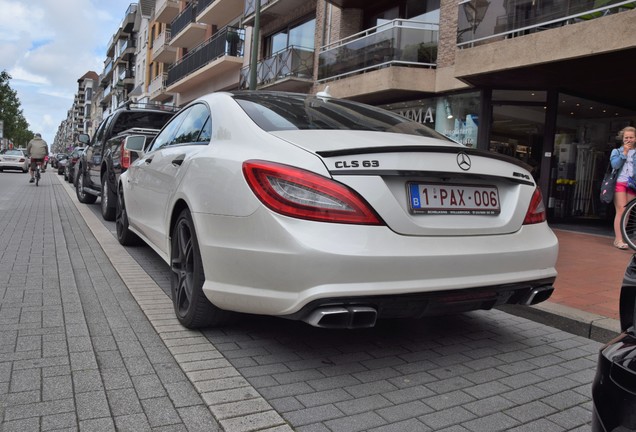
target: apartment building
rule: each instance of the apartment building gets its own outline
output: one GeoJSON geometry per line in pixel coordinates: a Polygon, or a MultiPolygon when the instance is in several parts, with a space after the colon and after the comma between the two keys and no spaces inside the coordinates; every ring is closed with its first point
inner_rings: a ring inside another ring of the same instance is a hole
{"type": "Polygon", "coordinates": [[[636,122],[636,105],[629,90],[636,40],[631,28],[636,18],[635,1],[611,0],[337,0],[156,0],[148,25],[147,96],[150,101],[181,106],[206,92],[250,88],[314,93],[328,88],[331,95],[378,105],[425,124],[467,146],[507,154],[527,163],[542,188],[552,219],[611,219],[613,209],[598,202],[598,187],[620,129],[636,122]],[[252,51],[256,52],[256,64],[251,68],[252,51]]]}
{"type": "Polygon", "coordinates": [[[189,1],[157,0],[153,19],[150,24],[151,32],[151,53],[149,65],[149,96],[152,101],[172,104],[181,106],[203,94],[214,91],[234,89],[238,86],[239,69],[244,65],[245,32],[240,26],[240,21],[243,14],[243,4],[236,0],[209,0],[189,1]]]}
{"type": "Polygon", "coordinates": [[[98,87],[99,77],[95,71],[89,71],[77,80],[78,84],[78,89],[71,107],[67,112],[67,118],[61,122],[51,147],[54,152],[64,152],[73,147],[73,145],[79,133],[90,133],[93,123],[93,111],[92,107],[93,103],[94,91],[98,87]]]}

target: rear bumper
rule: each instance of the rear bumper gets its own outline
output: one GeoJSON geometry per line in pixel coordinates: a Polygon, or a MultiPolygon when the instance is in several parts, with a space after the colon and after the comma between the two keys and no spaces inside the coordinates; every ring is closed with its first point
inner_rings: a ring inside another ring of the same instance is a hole
{"type": "Polygon", "coordinates": [[[321,223],[282,217],[261,209],[247,218],[229,217],[193,213],[206,277],[203,289],[209,300],[219,308],[241,312],[295,317],[313,303],[379,298],[388,315],[389,305],[396,296],[408,299],[411,294],[419,299],[418,313],[445,312],[446,304],[462,310],[487,308],[502,303],[516,302],[514,292],[522,292],[541,285],[550,285],[556,276],[555,264],[558,252],[558,241],[546,224],[527,225],[516,233],[493,236],[423,237],[398,235],[384,226],[365,226],[321,223]],[[483,298],[466,298],[458,302],[450,302],[442,297],[464,296],[463,290],[483,290],[483,298]],[[459,307],[464,301],[472,307],[459,307]]]}
{"type": "Polygon", "coordinates": [[[553,291],[554,278],[497,286],[411,294],[375,296],[341,297],[324,298],[310,302],[297,312],[283,317],[292,319],[306,321],[314,312],[325,308],[340,307],[346,308],[365,307],[375,310],[378,318],[419,318],[427,316],[450,314],[482,309],[487,310],[499,305],[508,304],[521,304],[528,305],[535,304],[548,299],[553,291]]]}

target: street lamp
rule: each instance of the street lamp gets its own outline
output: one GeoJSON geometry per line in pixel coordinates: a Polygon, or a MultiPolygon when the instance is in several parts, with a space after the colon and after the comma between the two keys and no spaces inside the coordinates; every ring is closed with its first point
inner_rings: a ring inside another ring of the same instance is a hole
{"type": "Polygon", "coordinates": [[[469,0],[462,3],[464,12],[468,23],[469,27],[458,32],[460,37],[465,31],[471,30],[474,36],[477,28],[484,19],[490,4],[490,0],[469,0]]]}

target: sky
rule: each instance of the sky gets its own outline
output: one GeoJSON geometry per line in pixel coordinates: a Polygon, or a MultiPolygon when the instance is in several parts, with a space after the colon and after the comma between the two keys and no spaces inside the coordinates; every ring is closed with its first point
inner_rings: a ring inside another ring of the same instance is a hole
{"type": "Polygon", "coordinates": [[[25,117],[32,132],[40,132],[48,144],[52,145],[59,125],[65,119],[78,90],[78,79],[91,69],[99,75],[103,70],[107,44],[120,25],[130,4],[136,2],[129,0],[0,0],[0,71],[5,70],[11,75],[10,85],[17,93],[25,117]]]}

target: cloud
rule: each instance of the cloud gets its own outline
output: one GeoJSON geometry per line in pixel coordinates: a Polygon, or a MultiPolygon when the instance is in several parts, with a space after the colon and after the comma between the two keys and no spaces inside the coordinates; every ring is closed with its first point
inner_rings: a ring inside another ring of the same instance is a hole
{"type": "Polygon", "coordinates": [[[48,142],[52,143],[60,122],[66,119],[67,111],[71,108],[78,84],[77,80],[90,70],[100,74],[103,69],[107,44],[119,26],[130,4],[130,0],[0,0],[0,70],[6,70],[13,78],[10,84],[18,93],[24,114],[32,131],[39,131],[48,142]]]}

